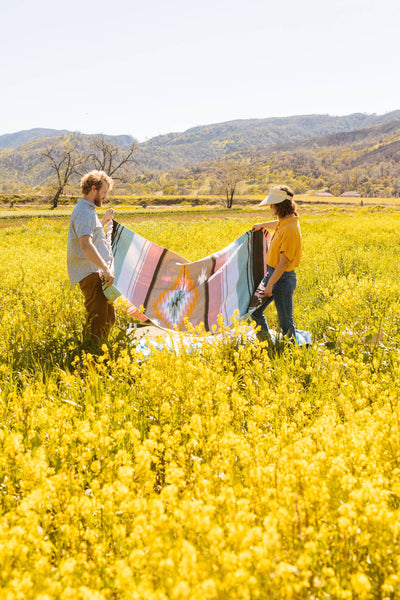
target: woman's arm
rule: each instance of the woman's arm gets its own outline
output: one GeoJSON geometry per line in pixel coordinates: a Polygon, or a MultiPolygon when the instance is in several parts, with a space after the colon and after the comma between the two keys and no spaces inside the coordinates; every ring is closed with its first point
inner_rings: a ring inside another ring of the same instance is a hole
{"type": "Polygon", "coordinates": [[[272,290],[273,286],[280,278],[285,271],[286,268],[290,261],[289,260],[284,253],[281,252],[280,256],[280,260],[269,280],[265,289],[264,294],[265,297],[270,297],[273,295],[272,290]]]}
{"type": "Polygon", "coordinates": [[[275,221],[270,221],[262,223],[257,223],[253,225],[252,231],[257,231],[263,228],[268,229],[274,229],[277,225],[280,222],[277,220],[273,220],[275,221]]]}

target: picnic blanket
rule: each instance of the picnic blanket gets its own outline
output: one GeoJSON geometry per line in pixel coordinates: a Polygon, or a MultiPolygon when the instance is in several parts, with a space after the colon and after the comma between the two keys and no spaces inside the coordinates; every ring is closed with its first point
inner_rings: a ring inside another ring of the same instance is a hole
{"type": "Polygon", "coordinates": [[[270,234],[262,231],[248,231],[222,250],[195,262],[191,262],[173,252],[154,243],[113,220],[108,223],[107,236],[112,247],[115,279],[113,286],[104,288],[105,295],[112,301],[122,294],[128,302],[128,313],[139,317],[138,307],[143,307],[145,317],[161,328],[184,330],[186,318],[194,327],[203,322],[206,332],[218,325],[218,318],[221,313],[226,325],[230,325],[232,316],[238,309],[239,319],[248,315],[250,304],[254,309],[258,304],[255,293],[266,272],[265,258],[270,234]]]}

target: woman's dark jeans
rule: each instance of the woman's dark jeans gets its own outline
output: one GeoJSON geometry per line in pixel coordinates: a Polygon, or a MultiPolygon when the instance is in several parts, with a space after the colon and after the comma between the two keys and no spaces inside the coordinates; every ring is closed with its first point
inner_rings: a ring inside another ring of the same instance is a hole
{"type": "MultiPolygon", "coordinates": [[[[280,327],[284,336],[295,338],[295,330],[293,316],[293,295],[297,281],[295,271],[284,272],[278,281],[273,285],[273,297],[265,297],[264,303],[251,314],[251,318],[255,321],[257,325],[261,326],[261,331],[269,333],[268,325],[264,316],[264,311],[269,304],[274,300],[277,311],[280,327]]],[[[266,275],[263,280],[263,285],[266,286],[274,271],[272,267],[268,266],[266,275]]]]}

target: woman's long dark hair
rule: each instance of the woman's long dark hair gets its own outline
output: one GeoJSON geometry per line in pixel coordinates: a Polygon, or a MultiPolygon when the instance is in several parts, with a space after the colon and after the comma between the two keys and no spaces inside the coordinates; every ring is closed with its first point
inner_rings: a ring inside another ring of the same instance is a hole
{"type": "Polygon", "coordinates": [[[281,185],[278,189],[284,190],[291,198],[284,199],[284,201],[274,205],[274,210],[277,216],[281,219],[287,216],[293,215],[298,216],[297,210],[297,206],[293,199],[294,195],[293,191],[290,187],[285,185],[281,185]]]}

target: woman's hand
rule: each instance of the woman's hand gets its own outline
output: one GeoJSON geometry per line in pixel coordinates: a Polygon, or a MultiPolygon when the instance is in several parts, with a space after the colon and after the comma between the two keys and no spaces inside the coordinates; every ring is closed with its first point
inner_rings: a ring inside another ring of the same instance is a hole
{"type": "Polygon", "coordinates": [[[252,230],[253,231],[257,231],[264,228],[264,223],[257,223],[253,225],[252,230]]]}
{"type": "Polygon", "coordinates": [[[272,290],[273,288],[273,284],[269,282],[268,282],[266,287],[265,288],[264,293],[264,297],[271,297],[273,296],[273,292],[272,290]]]}
{"type": "Polygon", "coordinates": [[[273,296],[273,288],[274,284],[278,281],[284,272],[290,261],[282,251],[280,254],[280,258],[279,262],[271,276],[265,288],[264,293],[264,297],[269,297],[273,296]]]}

